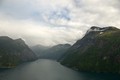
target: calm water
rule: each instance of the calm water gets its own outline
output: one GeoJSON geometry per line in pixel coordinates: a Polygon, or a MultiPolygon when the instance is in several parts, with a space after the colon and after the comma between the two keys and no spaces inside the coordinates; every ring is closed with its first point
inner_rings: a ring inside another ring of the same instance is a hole
{"type": "Polygon", "coordinates": [[[21,65],[14,69],[4,70],[0,70],[0,80],[120,80],[120,76],[117,74],[101,74],[89,73],[81,72],[79,73],[63,66],[58,63],[58,62],[50,60],[42,59],[38,60],[33,62],[31,62],[21,65]]]}

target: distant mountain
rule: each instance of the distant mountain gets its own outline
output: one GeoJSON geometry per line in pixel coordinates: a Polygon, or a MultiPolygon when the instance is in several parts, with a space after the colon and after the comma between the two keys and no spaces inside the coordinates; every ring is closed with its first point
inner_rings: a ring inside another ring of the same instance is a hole
{"type": "Polygon", "coordinates": [[[34,60],[37,58],[36,56],[32,51],[25,43],[22,39],[18,39],[14,40],[6,36],[1,36],[0,39],[0,68],[10,68],[14,67],[22,62],[24,62],[34,60]]]}
{"type": "Polygon", "coordinates": [[[40,57],[44,56],[45,51],[46,51],[52,47],[50,46],[45,46],[41,45],[38,45],[30,47],[33,52],[39,57],[42,56],[40,57]]]}
{"type": "Polygon", "coordinates": [[[36,53],[39,58],[49,59],[58,60],[62,55],[63,57],[63,54],[72,46],[69,44],[59,44],[57,45],[52,47],[48,46],[36,45],[38,46],[31,47],[31,48],[34,52],[35,53],[36,53]]]}
{"type": "Polygon", "coordinates": [[[110,27],[101,28],[94,26],[89,29],[84,37],[76,42],[71,48],[67,51],[65,56],[61,58],[61,64],[65,65],[74,69],[82,71],[86,71],[101,72],[107,72],[120,73],[120,29],[118,29],[115,27],[110,26],[110,27]]]}

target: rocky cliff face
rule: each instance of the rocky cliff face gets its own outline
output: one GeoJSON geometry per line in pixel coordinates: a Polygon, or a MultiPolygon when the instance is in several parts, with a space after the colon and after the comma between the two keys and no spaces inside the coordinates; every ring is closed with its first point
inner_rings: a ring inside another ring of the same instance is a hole
{"type": "Polygon", "coordinates": [[[6,36],[1,36],[0,39],[0,68],[9,68],[14,67],[20,63],[22,62],[34,60],[37,58],[36,55],[32,52],[33,51],[29,49],[29,48],[22,39],[20,39],[14,40],[6,36]]]}
{"type": "Polygon", "coordinates": [[[65,65],[74,69],[80,70],[82,71],[86,71],[103,72],[120,72],[120,30],[114,27],[109,27],[101,28],[93,26],[94,27],[92,27],[87,31],[85,36],[81,39],[76,42],[67,52],[65,56],[61,59],[61,64],[65,65]]]}

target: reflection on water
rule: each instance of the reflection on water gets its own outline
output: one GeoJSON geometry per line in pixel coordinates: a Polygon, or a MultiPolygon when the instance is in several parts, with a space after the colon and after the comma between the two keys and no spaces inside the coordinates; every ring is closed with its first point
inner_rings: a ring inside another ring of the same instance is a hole
{"type": "Polygon", "coordinates": [[[114,74],[103,74],[87,73],[83,72],[79,73],[63,66],[58,63],[59,62],[43,59],[42,59],[32,62],[27,63],[20,66],[14,69],[5,70],[5,71],[0,70],[0,80],[120,80],[120,78],[118,74],[114,75],[116,74],[112,75],[114,74]]]}

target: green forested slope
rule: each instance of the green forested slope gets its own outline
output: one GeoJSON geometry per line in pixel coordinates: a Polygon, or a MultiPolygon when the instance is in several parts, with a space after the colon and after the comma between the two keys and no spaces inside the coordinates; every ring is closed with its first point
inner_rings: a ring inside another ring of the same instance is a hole
{"type": "Polygon", "coordinates": [[[20,39],[14,40],[6,36],[1,36],[0,39],[0,68],[11,68],[16,66],[22,62],[27,61],[35,60],[36,58],[36,56],[29,48],[24,42],[22,39],[20,39]]]}
{"type": "MultiPolygon", "coordinates": [[[[104,31],[102,31],[102,27],[101,29],[100,27],[101,31],[92,31],[86,34],[82,39],[77,41],[71,48],[71,49],[67,51],[68,55],[64,57],[62,61],[61,60],[61,64],[65,65],[74,69],[81,70],[81,71],[85,71],[102,72],[111,72],[115,73],[116,72],[120,72],[120,30],[114,27],[106,27],[104,31]]],[[[92,27],[91,29],[94,28],[96,27],[92,27]]]]}

